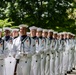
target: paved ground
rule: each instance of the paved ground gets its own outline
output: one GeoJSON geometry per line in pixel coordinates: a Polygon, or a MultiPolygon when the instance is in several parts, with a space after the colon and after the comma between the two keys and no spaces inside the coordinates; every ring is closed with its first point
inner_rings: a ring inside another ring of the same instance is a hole
{"type": "Polygon", "coordinates": [[[72,70],[74,71],[70,74],[66,74],[69,75],[76,75],[76,70],[72,70]]]}

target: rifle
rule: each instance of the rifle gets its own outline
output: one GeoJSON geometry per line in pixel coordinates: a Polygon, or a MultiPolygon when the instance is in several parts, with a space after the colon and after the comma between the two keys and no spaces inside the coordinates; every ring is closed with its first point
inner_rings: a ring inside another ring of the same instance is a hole
{"type": "Polygon", "coordinates": [[[17,68],[19,61],[19,59],[16,59],[16,62],[14,71],[14,75],[17,75],[16,70],[17,72],[17,68]]]}

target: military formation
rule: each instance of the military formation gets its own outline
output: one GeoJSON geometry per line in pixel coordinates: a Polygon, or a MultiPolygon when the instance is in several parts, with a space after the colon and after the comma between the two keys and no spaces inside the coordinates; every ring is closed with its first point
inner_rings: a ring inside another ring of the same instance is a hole
{"type": "Polygon", "coordinates": [[[12,29],[8,27],[6,27],[2,29],[0,29],[0,75],[67,75],[68,73],[70,74],[74,69],[75,71],[76,59],[76,44],[75,35],[73,33],[69,32],[61,32],[59,33],[51,29],[43,29],[39,27],[34,27],[36,26],[29,27],[30,32],[27,32],[28,26],[23,24],[21,24],[20,26],[19,24],[19,29],[12,29]],[[2,33],[4,33],[4,35],[2,38],[2,33]]]}

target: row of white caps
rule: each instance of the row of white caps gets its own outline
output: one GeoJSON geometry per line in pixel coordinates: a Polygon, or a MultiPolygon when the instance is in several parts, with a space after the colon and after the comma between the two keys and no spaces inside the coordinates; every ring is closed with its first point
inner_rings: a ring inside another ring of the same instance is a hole
{"type": "MultiPolygon", "coordinates": [[[[8,30],[11,31],[19,31],[19,29],[17,28],[12,29],[8,27],[4,27],[3,30],[4,31],[8,30]]],[[[27,29],[28,26],[24,24],[19,25],[19,28],[24,27],[26,27],[27,29]]],[[[1,33],[2,32],[2,28],[0,28],[1,33]]]]}
{"type": "MultiPolygon", "coordinates": [[[[35,30],[45,32],[53,32],[53,34],[57,34],[60,35],[65,34],[69,34],[74,36],[76,35],[70,32],[61,32],[59,33],[51,29],[47,30],[49,29],[44,29],[33,26],[28,29],[33,30],[35,30]]],[[[29,33],[29,32],[28,31],[28,33],[29,33]]]]}
{"type": "MultiPolygon", "coordinates": [[[[39,27],[34,26],[30,26],[32,27],[29,27],[30,30],[35,30],[45,32],[53,32],[53,34],[59,34],[57,35],[66,34],[70,34],[74,36],[76,35],[70,32],[61,32],[59,33],[51,29],[43,29],[39,27]]],[[[5,27],[4,26],[3,31],[8,30],[13,32],[14,31],[18,31],[20,30],[16,28],[12,29],[8,27],[5,27]]],[[[29,28],[28,27],[27,25],[23,24],[19,25],[19,28],[24,27],[29,28]]],[[[3,30],[1,29],[0,29],[1,32],[3,30]]]]}
{"type": "MultiPolygon", "coordinates": [[[[4,31],[8,30],[13,32],[14,31],[18,31],[20,30],[15,28],[15,29],[8,28],[10,27],[5,27],[4,29],[3,27],[3,31],[4,31]]],[[[2,32],[2,29],[0,27],[0,31],[2,32]]]]}

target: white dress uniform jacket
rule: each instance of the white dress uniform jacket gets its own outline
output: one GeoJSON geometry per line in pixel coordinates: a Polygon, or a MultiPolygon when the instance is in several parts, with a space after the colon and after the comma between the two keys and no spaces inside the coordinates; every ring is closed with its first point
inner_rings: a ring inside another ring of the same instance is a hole
{"type": "Polygon", "coordinates": [[[21,43],[20,37],[19,35],[18,39],[17,37],[13,43],[13,51],[12,52],[14,56],[15,54],[15,58],[18,59],[19,59],[19,63],[17,69],[17,75],[30,75],[31,65],[31,59],[33,55],[35,52],[35,42],[32,38],[28,37],[26,37],[21,43]]]}
{"type": "Polygon", "coordinates": [[[8,55],[9,54],[8,47],[9,46],[7,42],[3,41],[1,42],[0,43],[0,75],[6,75],[6,70],[5,63],[5,59],[8,55]]]}

